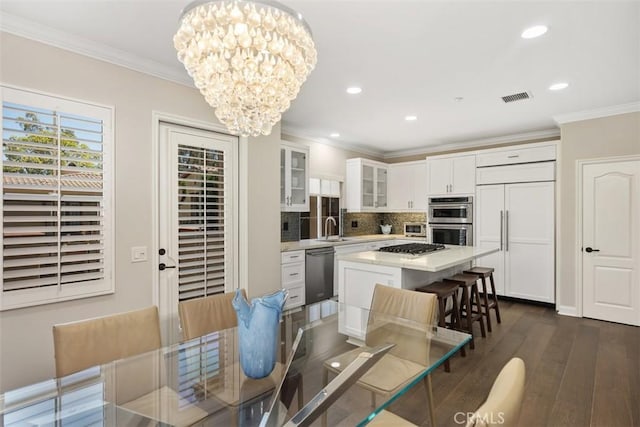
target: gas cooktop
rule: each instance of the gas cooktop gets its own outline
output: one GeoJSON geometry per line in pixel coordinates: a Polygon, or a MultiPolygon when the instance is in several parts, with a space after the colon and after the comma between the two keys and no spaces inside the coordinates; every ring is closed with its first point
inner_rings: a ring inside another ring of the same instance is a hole
{"type": "Polygon", "coordinates": [[[405,244],[383,247],[378,250],[384,252],[406,254],[415,255],[419,255],[445,249],[445,245],[441,244],[410,243],[409,244],[405,244]]]}

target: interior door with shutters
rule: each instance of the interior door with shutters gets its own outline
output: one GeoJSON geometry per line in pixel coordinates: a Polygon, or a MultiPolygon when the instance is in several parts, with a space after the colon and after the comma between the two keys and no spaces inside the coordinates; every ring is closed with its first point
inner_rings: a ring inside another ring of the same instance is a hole
{"type": "Polygon", "coordinates": [[[640,160],[604,163],[582,165],[582,253],[583,315],[592,318],[640,326],[640,278],[638,272],[640,262],[640,160]]]}
{"type": "Polygon", "coordinates": [[[222,134],[172,125],[160,124],[159,211],[159,248],[158,261],[160,312],[164,345],[174,343],[180,339],[180,335],[177,306],[180,301],[231,291],[235,288],[234,277],[236,261],[234,244],[236,233],[235,225],[233,220],[237,194],[234,176],[237,138],[222,134]]]}

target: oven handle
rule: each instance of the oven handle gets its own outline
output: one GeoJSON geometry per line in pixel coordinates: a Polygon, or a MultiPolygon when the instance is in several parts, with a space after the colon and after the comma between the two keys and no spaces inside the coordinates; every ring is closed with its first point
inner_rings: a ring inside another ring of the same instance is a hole
{"type": "Polygon", "coordinates": [[[504,250],[503,249],[503,241],[504,221],[504,211],[501,210],[500,213],[500,251],[504,250]]]}

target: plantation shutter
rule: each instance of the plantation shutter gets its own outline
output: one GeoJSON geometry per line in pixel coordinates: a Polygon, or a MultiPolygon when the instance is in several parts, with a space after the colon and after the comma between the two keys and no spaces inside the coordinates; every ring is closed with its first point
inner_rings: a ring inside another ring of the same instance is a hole
{"type": "MultiPolygon", "coordinates": [[[[107,191],[105,187],[105,118],[79,114],[83,112],[93,112],[85,104],[53,99],[62,109],[44,108],[40,105],[10,102],[5,90],[3,102],[2,211],[2,254],[3,258],[2,279],[2,307],[30,305],[85,295],[112,287],[104,284],[110,281],[109,262],[107,258],[107,191]],[[12,296],[19,296],[12,304],[12,296]],[[65,105],[73,111],[64,111],[65,105]]],[[[40,96],[44,104],[51,104],[52,97],[40,96]]]]}
{"type": "Polygon", "coordinates": [[[178,150],[178,241],[179,251],[178,274],[178,292],[180,301],[195,298],[203,297],[224,292],[226,266],[228,262],[225,255],[225,205],[225,151],[204,147],[199,147],[180,144],[178,150]]]}

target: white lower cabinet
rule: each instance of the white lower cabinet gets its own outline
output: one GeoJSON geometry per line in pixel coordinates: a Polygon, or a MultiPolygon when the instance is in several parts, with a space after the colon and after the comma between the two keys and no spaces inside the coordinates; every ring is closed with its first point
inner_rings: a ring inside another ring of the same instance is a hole
{"type": "Polygon", "coordinates": [[[305,250],[285,252],[281,254],[281,287],[288,290],[288,297],[283,309],[288,309],[304,305],[305,300],[305,250]]]}
{"type": "Polygon", "coordinates": [[[334,264],[334,296],[339,296],[338,277],[338,256],[341,255],[352,253],[376,250],[382,247],[397,244],[401,244],[396,240],[383,240],[365,243],[341,245],[335,247],[334,264]]]}
{"type": "Polygon", "coordinates": [[[499,252],[477,259],[476,265],[495,268],[494,275],[497,294],[506,296],[549,303],[555,303],[555,226],[554,222],[555,210],[555,182],[530,182],[525,183],[482,185],[477,187],[475,208],[476,212],[475,229],[476,245],[482,247],[500,246],[499,252]]]}

